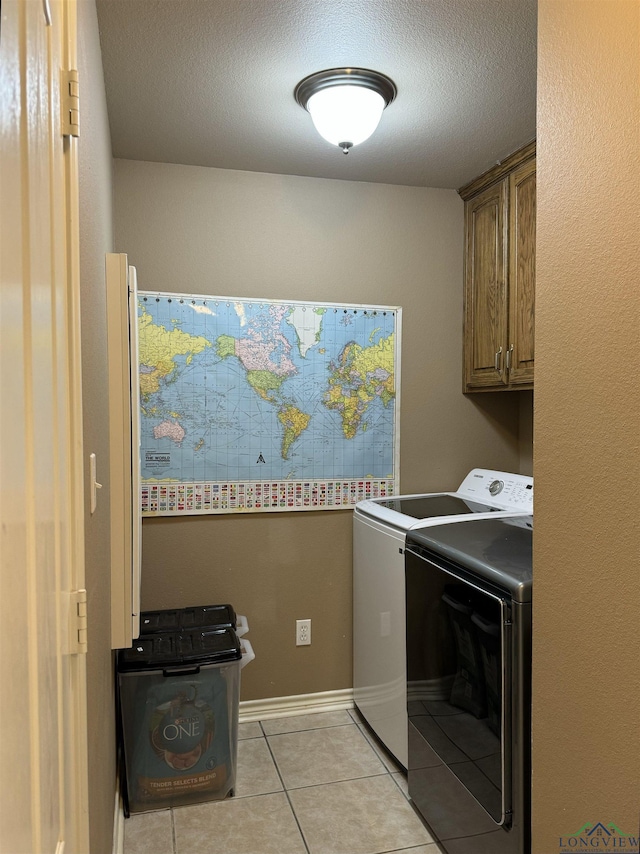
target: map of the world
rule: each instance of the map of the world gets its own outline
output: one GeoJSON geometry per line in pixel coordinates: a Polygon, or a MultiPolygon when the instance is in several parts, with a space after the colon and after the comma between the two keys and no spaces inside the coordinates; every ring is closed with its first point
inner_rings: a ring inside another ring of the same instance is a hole
{"type": "Polygon", "coordinates": [[[332,509],[348,508],[361,499],[392,494],[397,465],[400,309],[396,307],[287,302],[140,291],[138,295],[139,362],[141,433],[142,510],[145,515],[332,509]]]}

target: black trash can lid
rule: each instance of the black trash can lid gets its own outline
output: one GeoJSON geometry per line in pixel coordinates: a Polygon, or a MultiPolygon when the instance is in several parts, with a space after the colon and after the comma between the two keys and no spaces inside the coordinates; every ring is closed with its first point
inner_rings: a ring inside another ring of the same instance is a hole
{"type": "Polygon", "coordinates": [[[172,668],[181,666],[214,664],[235,661],[242,658],[239,639],[232,628],[213,629],[206,628],[191,631],[155,633],[142,635],[135,641],[130,649],[119,650],[117,666],[119,672],[172,668]]]}
{"type": "Polygon", "coordinates": [[[229,604],[213,604],[215,605],[194,606],[181,609],[172,609],[142,612],[140,619],[140,629],[141,635],[159,632],[178,632],[196,628],[215,627],[236,629],[236,614],[234,608],[229,604]]]}

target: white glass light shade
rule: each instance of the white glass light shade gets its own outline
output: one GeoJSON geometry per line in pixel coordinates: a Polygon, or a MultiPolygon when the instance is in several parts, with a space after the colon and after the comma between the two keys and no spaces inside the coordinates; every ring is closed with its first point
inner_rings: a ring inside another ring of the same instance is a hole
{"type": "Polygon", "coordinates": [[[370,137],[378,125],[386,104],[385,99],[378,93],[362,86],[352,85],[339,85],[320,90],[311,96],[306,105],[317,130],[324,139],[335,145],[349,144],[355,146],[370,137]]]}

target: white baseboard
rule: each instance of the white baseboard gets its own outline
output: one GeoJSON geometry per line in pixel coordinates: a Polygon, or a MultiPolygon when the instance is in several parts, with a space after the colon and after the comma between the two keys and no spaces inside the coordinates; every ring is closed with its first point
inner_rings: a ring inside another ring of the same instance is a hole
{"type": "Polygon", "coordinates": [[[246,723],[261,720],[278,718],[298,714],[305,714],[335,711],[353,708],[353,689],[342,689],[332,691],[257,700],[242,701],[239,705],[239,723],[246,723]]]}
{"type": "Polygon", "coordinates": [[[114,820],[113,835],[112,854],[124,854],[124,824],[125,820],[123,803],[120,788],[120,782],[117,775],[116,781],[114,820]]]}

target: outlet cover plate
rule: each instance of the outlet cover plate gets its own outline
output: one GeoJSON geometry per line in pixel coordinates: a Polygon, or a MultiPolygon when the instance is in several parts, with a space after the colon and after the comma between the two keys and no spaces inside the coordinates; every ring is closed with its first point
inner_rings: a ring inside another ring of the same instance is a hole
{"type": "Polygon", "coordinates": [[[302,619],[300,620],[296,620],[296,646],[305,645],[311,645],[311,619],[302,619]]]}

